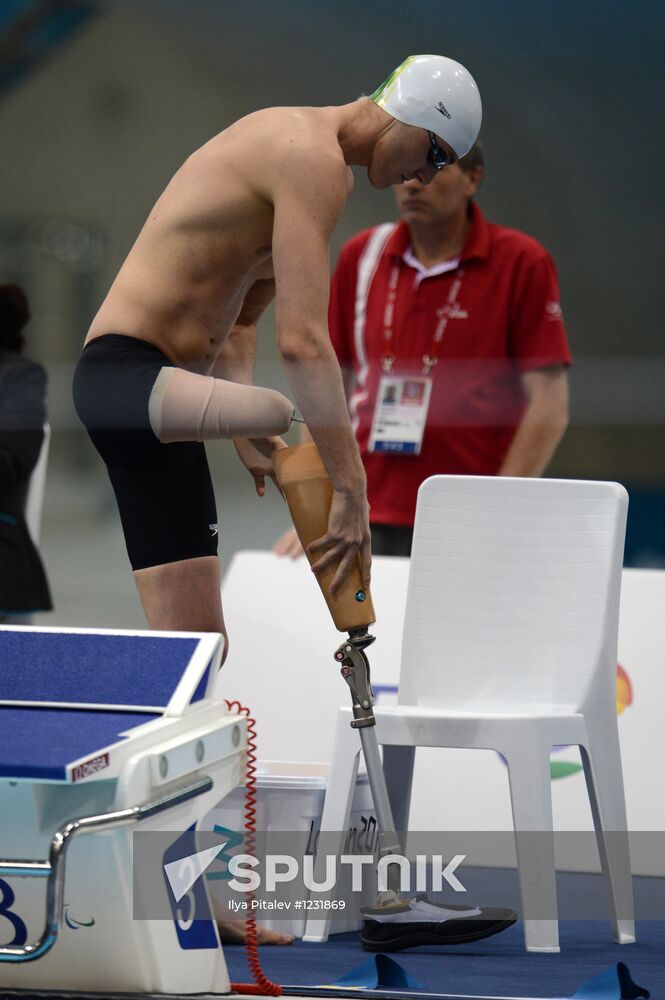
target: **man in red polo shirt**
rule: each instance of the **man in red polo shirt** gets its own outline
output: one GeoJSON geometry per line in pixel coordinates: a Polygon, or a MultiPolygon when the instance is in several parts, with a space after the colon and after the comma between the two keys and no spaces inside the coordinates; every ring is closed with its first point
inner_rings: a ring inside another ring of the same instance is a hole
{"type": "MultiPolygon", "coordinates": [[[[483,178],[483,152],[477,143],[466,157],[440,171],[427,186],[414,178],[394,188],[401,221],[364,231],[343,245],[332,282],[329,315],[330,336],[345,375],[350,412],[367,475],[374,554],[410,554],[418,485],[427,477],[439,473],[538,477],[546,468],[569,420],[566,366],[571,360],[561,313],[555,265],[544,247],[524,233],[486,221],[473,199],[483,178]]],[[[277,551],[296,554],[293,534],[279,541],[277,551]]]]}

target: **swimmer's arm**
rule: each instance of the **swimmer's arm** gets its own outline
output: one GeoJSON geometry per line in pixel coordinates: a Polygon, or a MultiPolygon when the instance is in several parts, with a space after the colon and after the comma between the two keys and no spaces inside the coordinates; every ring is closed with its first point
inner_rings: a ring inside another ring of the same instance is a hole
{"type": "MultiPolygon", "coordinates": [[[[209,372],[215,377],[247,385],[253,385],[256,353],[256,337],[258,320],[275,295],[274,279],[260,279],[252,285],[246,296],[237,319],[219,352],[209,372]]],[[[271,453],[277,448],[284,447],[285,443],[279,436],[255,438],[234,438],[233,442],[239,457],[254,479],[257,495],[264,496],[266,487],[265,480],[270,477],[277,485],[271,453]]]]}
{"type": "Polygon", "coordinates": [[[330,566],[337,566],[329,591],[336,594],[359,553],[364,586],[369,586],[371,561],[366,478],[349,417],[341,370],[328,333],[327,318],[330,276],[329,239],[346,202],[348,190],[345,164],[339,153],[316,147],[301,149],[295,140],[277,170],[274,194],[273,263],[276,285],[276,321],[278,348],[297,405],[320,454],[334,487],[326,534],[308,545],[308,554],[315,558],[312,568],[316,574],[330,566]]]}
{"type": "Polygon", "coordinates": [[[348,190],[345,164],[337,157],[306,149],[297,151],[292,162],[283,164],[274,197],[273,262],[276,286],[276,322],[278,347],[298,408],[319,451],[336,490],[346,493],[364,491],[365,476],[349,417],[341,370],[328,333],[327,317],[330,277],[329,240],[335,225],[346,203],[348,190]]]}
{"type": "Polygon", "coordinates": [[[235,323],[207,373],[213,377],[251,386],[254,381],[254,373],[256,354],[256,327],[242,327],[235,323]]]}
{"type": "Polygon", "coordinates": [[[226,339],[222,345],[208,373],[214,377],[249,385],[253,384],[256,355],[256,336],[258,320],[275,296],[275,283],[273,279],[260,279],[254,283],[248,291],[238,316],[226,339]]]}

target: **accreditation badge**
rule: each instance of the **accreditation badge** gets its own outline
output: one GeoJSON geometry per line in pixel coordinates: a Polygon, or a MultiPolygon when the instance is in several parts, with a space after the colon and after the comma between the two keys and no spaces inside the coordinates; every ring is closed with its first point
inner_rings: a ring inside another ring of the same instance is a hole
{"type": "Polygon", "coordinates": [[[405,376],[383,375],[380,381],[371,430],[369,445],[369,452],[385,452],[416,455],[420,453],[429,407],[432,388],[432,378],[425,376],[405,376]]]}

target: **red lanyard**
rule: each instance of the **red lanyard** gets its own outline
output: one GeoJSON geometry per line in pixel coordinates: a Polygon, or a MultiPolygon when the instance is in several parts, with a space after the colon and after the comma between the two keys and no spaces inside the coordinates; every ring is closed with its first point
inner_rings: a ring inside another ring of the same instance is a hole
{"type": "MultiPolygon", "coordinates": [[[[422,355],[423,375],[428,375],[438,361],[439,346],[443,338],[452,307],[455,305],[462,282],[463,270],[459,268],[457,274],[452,284],[444,306],[437,309],[437,323],[431,339],[430,348],[422,355]]],[[[384,372],[389,374],[392,370],[396,359],[393,348],[393,331],[394,311],[400,272],[399,264],[395,264],[391,270],[383,318],[383,335],[384,345],[380,360],[384,372]]]]}

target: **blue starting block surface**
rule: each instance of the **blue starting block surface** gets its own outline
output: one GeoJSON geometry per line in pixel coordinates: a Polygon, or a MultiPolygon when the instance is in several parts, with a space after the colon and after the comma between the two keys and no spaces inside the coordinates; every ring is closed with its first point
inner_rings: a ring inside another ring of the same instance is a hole
{"type": "Polygon", "coordinates": [[[115,777],[133,737],[142,735],[141,727],[165,717],[180,718],[206,697],[223,650],[219,634],[161,633],[4,627],[0,629],[0,777],[40,781],[73,782],[92,777],[102,779],[115,777]]]}
{"type": "Polygon", "coordinates": [[[0,702],[19,704],[72,704],[105,707],[127,707],[157,710],[166,708],[199,645],[199,638],[169,638],[161,636],[16,630],[1,630],[0,635],[0,702]]]}
{"type": "Polygon", "coordinates": [[[0,777],[7,778],[59,781],[67,781],[70,777],[66,766],[82,760],[89,766],[79,765],[79,772],[75,768],[71,779],[76,782],[78,772],[82,778],[97,772],[101,779],[107,762],[104,750],[124,740],[127,731],[161,717],[150,713],[125,713],[76,709],[20,708],[0,706],[0,777]]]}

